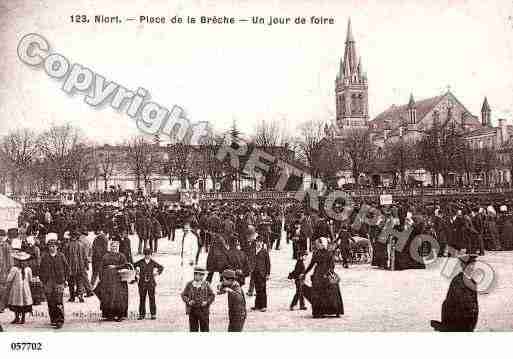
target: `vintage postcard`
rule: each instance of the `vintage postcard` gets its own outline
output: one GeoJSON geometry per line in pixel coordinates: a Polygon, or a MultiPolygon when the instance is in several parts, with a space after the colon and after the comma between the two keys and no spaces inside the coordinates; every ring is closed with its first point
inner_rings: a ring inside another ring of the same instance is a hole
{"type": "MultiPolygon", "coordinates": [[[[513,330],[513,7],[512,1],[261,1],[85,0],[67,1],[5,0],[0,5],[0,326],[4,335],[45,335],[49,333],[219,332],[509,332],[513,330]]],[[[4,345],[7,352],[44,351],[44,342],[10,340],[4,345]]]]}

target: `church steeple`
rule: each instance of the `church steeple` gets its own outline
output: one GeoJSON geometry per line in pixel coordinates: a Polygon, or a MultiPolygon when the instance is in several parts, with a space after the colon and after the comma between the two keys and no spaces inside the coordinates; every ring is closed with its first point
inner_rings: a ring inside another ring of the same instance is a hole
{"type": "Polygon", "coordinates": [[[357,56],[356,46],[351,23],[351,19],[348,19],[344,53],[343,57],[340,63],[339,71],[336,77],[336,92],[337,124],[339,129],[346,128],[366,128],[368,119],[368,102],[367,75],[363,68],[362,58],[357,56]]]}
{"type": "Polygon", "coordinates": [[[491,124],[491,109],[488,103],[487,98],[488,97],[485,97],[483,102],[481,111],[482,117],[482,125],[485,126],[490,126],[491,124]]]}
{"type": "Polygon", "coordinates": [[[356,51],[354,38],[352,32],[351,24],[351,20],[349,18],[348,22],[346,39],[345,46],[343,65],[343,72],[341,77],[350,83],[356,82],[359,80],[358,71],[358,60],[356,55],[356,51]]]}

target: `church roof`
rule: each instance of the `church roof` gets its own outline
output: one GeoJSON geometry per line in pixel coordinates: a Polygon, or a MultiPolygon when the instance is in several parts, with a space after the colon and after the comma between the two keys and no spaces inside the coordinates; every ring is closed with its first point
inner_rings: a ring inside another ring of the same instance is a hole
{"type": "MultiPolygon", "coordinates": [[[[408,104],[399,106],[393,105],[383,112],[374,118],[371,122],[373,128],[385,129],[387,126],[395,128],[401,124],[396,122],[399,119],[407,120],[409,117],[408,108],[408,104]]],[[[444,95],[434,97],[418,101],[415,102],[415,105],[417,117],[417,123],[421,121],[441,100],[445,95],[444,95]]]]}
{"type": "MultiPolygon", "coordinates": [[[[422,128],[422,122],[426,115],[434,109],[443,98],[449,96],[457,102],[461,104],[455,96],[450,92],[445,93],[445,94],[417,101],[413,101],[413,95],[410,96],[410,100],[408,104],[398,106],[394,105],[378,115],[369,123],[372,129],[377,131],[385,129],[396,129],[401,125],[405,125],[409,118],[409,108],[411,108],[412,100],[416,111],[417,124],[419,124],[422,128]]],[[[465,120],[468,127],[481,127],[480,122],[478,118],[467,111],[468,115],[465,120]]]]}

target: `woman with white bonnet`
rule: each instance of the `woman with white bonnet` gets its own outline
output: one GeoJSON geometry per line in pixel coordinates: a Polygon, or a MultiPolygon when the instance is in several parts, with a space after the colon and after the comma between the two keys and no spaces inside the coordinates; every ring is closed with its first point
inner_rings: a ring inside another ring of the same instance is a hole
{"type": "Polygon", "coordinates": [[[109,251],[104,256],[102,260],[102,265],[100,273],[100,281],[94,291],[101,303],[100,308],[102,312],[102,317],[107,320],[122,321],[127,314],[128,308],[128,285],[126,281],[122,281],[119,270],[129,268],[129,264],[125,256],[119,252],[119,241],[109,241],[109,251]]]}
{"type": "Polygon", "coordinates": [[[32,279],[32,272],[30,268],[25,262],[31,257],[28,253],[18,250],[11,253],[14,260],[14,264],[9,273],[7,279],[7,285],[9,292],[7,302],[8,307],[14,314],[14,319],[10,324],[25,324],[25,317],[26,313],[32,313],[32,306],[33,302],[30,289],[30,283],[32,279]]]}
{"type": "Polygon", "coordinates": [[[312,314],[314,318],[321,318],[325,315],[334,315],[338,317],[344,313],[343,303],[338,281],[338,275],[334,272],[335,265],[333,252],[328,251],[329,239],[325,237],[321,237],[318,241],[319,245],[319,249],[314,252],[310,263],[302,276],[305,277],[311,269],[315,269],[311,277],[312,287],[311,296],[312,314]]]}

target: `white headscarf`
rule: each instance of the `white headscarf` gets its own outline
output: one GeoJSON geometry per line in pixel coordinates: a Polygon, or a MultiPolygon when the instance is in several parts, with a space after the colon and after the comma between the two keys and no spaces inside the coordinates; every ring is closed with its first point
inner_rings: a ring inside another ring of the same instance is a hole
{"type": "Polygon", "coordinates": [[[325,237],[321,237],[320,239],[319,237],[319,241],[321,245],[324,249],[327,249],[329,243],[329,239],[325,237]]]}

